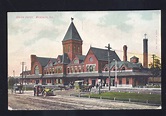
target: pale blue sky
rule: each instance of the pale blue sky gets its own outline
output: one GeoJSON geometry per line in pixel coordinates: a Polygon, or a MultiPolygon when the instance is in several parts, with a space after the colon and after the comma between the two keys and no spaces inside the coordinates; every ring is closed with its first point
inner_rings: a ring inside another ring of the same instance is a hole
{"type": "Polygon", "coordinates": [[[59,54],[62,54],[62,41],[67,30],[71,22],[71,17],[75,18],[74,19],[74,23],[83,41],[83,54],[86,55],[90,46],[90,45],[95,47],[104,48],[109,42],[114,51],[115,49],[121,60],[123,59],[123,52],[122,54],[123,45],[128,45],[128,60],[134,55],[140,58],[140,62],[142,62],[143,40],[145,32],[148,38],[149,60],[150,64],[151,56],[149,55],[155,54],[161,58],[161,11],[157,10],[151,10],[147,11],[106,11],[70,12],[8,12],[8,71],[9,75],[13,75],[13,69],[18,76],[21,71],[21,67],[20,62],[25,61],[29,70],[30,68],[30,55],[35,54],[39,56],[56,58],[59,54]],[[43,18],[37,18],[39,17],[45,17],[43,18]]]}

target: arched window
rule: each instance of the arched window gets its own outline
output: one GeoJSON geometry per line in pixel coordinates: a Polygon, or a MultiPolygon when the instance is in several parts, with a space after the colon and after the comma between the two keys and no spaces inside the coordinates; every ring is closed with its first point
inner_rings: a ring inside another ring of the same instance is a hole
{"type": "Polygon", "coordinates": [[[66,68],[68,69],[68,74],[70,72],[70,68],[66,68]]]}
{"type": "Polygon", "coordinates": [[[91,64],[89,67],[89,71],[92,72],[93,70],[93,66],[91,64]]]}
{"type": "Polygon", "coordinates": [[[87,71],[88,73],[89,71],[89,66],[86,67],[87,71]]]}
{"type": "Polygon", "coordinates": [[[37,66],[35,66],[35,74],[38,75],[39,73],[39,67],[37,66]]]}
{"type": "Polygon", "coordinates": [[[106,69],[105,67],[105,71],[108,71],[107,67],[106,69]]]}

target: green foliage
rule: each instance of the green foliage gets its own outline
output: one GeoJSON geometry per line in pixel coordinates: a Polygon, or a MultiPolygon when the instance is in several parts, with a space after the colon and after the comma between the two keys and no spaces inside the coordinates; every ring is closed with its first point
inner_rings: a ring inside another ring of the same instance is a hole
{"type": "MultiPolygon", "coordinates": [[[[144,94],[138,93],[140,94],[136,93],[120,92],[106,92],[104,93],[99,94],[101,95],[97,94],[91,94],[91,98],[98,98],[102,97],[102,99],[108,99],[113,100],[115,98],[116,100],[127,101],[130,99],[134,102],[134,101],[137,102],[142,102],[146,103],[147,99],[149,103],[154,103],[161,104],[161,95],[155,94],[144,94]]],[[[87,97],[90,95],[86,95],[87,97]]]]}
{"type": "Polygon", "coordinates": [[[9,89],[10,88],[15,84],[15,78],[11,78],[13,77],[9,78],[8,85],[9,89]]]}
{"type": "Polygon", "coordinates": [[[159,59],[155,57],[157,57],[158,56],[154,56],[154,58],[153,62],[152,62],[149,64],[150,70],[152,73],[154,77],[160,76],[161,74],[161,64],[159,59]]]}

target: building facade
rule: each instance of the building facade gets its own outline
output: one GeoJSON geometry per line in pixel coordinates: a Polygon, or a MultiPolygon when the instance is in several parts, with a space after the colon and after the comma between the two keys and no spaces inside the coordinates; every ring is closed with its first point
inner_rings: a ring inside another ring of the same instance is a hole
{"type": "Polygon", "coordinates": [[[63,54],[59,55],[55,58],[53,58],[39,57],[35,55],[31,55],[31,67],[30,74],[25,76],[27,77],[22,79],[31,85],[32,83],[39,84],[45,84],[49,85],[60,84],[68,85],[69,83],[73,83],[78,80],[83,80],[85,84],[89,84],[95,86],[99,81],[100,80],[102,84],[102,85],[107,86],[109,85],[109,71],[110,69],[111,85],[111,86],[115,86],[115,76],[117,76],[116,84],[120,87],[132,87],[140,85],[144,85],[147,83],[147,79],[151,74],[143,67],[141,63],[139,63],[139,58],[138,58],[134,56],[130,59],[130,63],[127,59],[127,47],[125,44],[123,47],[124,54],[123,57],[123,61],[121,61],[119,57],[116,53],[115,51],[108,51],[107,49],[103,49],[94,47],[90,47],[86,55],[82,54],[83,41],[78,32],[74,24],[72,19],[69,27],[62,41],[63,50],[63,54]],[[110,67],[108,67],[108,52],[110,55],[110,67]]]}

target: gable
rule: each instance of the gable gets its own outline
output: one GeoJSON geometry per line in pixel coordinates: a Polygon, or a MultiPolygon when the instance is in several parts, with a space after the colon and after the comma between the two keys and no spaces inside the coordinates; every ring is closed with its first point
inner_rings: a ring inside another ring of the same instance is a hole
{"type": "Polygon", "coordinates": [[[91,49],[89,49],[89,50],[86,56],[85,55],[84,63],[87,62],[85,63],[90,62],[90,58],[93,58],[94,61],[98,61],[98,60],[91,49]]]}

